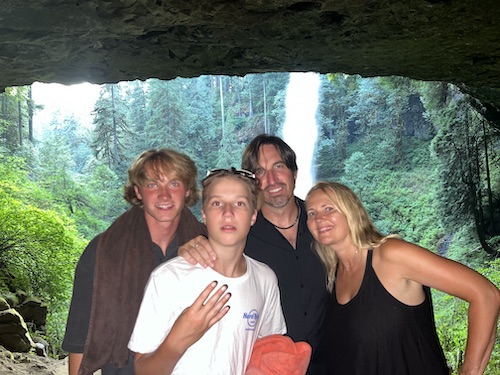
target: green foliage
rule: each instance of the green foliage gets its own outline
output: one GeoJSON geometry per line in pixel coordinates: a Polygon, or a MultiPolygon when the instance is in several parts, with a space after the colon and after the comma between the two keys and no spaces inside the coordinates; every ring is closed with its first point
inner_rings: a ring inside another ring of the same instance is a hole
{"type": "MultiPolygon", "coordinates": [[[[147,109],[147,103],[146,86],[140,81],[134,81],[124,86],[124,99],[125,105],[129,110],[125,112],[127,119],[127,123],[130,124],[130,130],[135,135],[133,144],[135,149],[142,150],[146,150],[151,148],[150,139],[150,135],[147,134],[146,127],[151,113],[147,109]]],[[[134,157],[127,151],[126,158],[129,161],[134,157]]]]}
{"type": "MultiPolygon", "coordinates": [[[[497,349],[500,345],[500,320],[497,324],[497,333],[495,341],[495,344],[490,361],[485,372],[485,374],[489,375],[500,374],[500,351],[497,349]]],[[[500,288],[500,257],[488,263],[483,267],[477,270],[483,275],[499,288],[500,288]]]]}
{"type": "Polygon", "coordinates": [[[2,139],[2,146],[10,152],[15,153],[19,152],[29,136],[28,131],[28,115],[29,117],[28,105],[31,101],[30,96],[30,86],[23,86],[21,87],[12,87],[6,88],[5,92],[0,94],[1,105],[0,124],[0,135],[2,139]]]}
{"type": "Polygon", "coordinates": [[[80,186],[84,189],[85,201],[85,205],[80,205],[78,210],[74,211],[71,216],[76,222],[79,233],[86,238],[90,239],[107,228],[111,222],[123,213],[127,209],[128,205],[123,196],[123,187],[126,182],[125,176],[118,177],[111,169],[104,165],[99,165],[94,168],[92,168],[90,174],[79,176],[77,180],[80,186]]]}
{"type": "Polygon", "coordinates": [[[71,222],[63,222],[58,214],[52,211],[42,210],[15,200],[2,197],[0,201],[1,205],[0,212],[1,221],[0,228],[5,246],[2,250],[1,261],[11,277],[10,283],[16,287],[46,297],[51,296],[56,299],[62,299],[67,296],[68,285],[66,281],[71,280],[72,271],[67,266],[74,265],[74,261],[81,249],[71,222]]]}
{"type": "Polygon", "coordinates": [[[343,183],[349,186],[365,204],[369,204],[369,198],[373,191],[374,187],[376,187],[376,179],[378,175],[372,166],[370,158],[364,153],[360,151],[357,151],[352,153],[348,160],[346,160],[344,168],[344,173],[340,180],[343,183]]]}
{"type": "Polygon", "coordinates": [[[37,147],[43,155],[39,156],[43,159],[42,164],[46,163],[50,163],[50,158],[59,159],[64,156],[58,155],[58,151],[62,151],[67,160],[65,162],[66,169],[74,173],[83,173],[87,160],[91,157],[92,153],[88,140],[89,136],[88,130],[73,113],[68,115],[56,112],[52,119],[49,127],[44,131],[43,136],[37,147]]]}
{"type": "MultiPolygon", "coordinates": [[[[454,374],[458,373],[457,370],[462,362],[467,334],[467,312],[468,304],[463,301],[445,294],[441,292],[435,291],[434,307],[438,334],[449,363],[454,368],[454,374]]],[[[479,272],[486,277],[498,287],[500,286],[500,259],[489,261],[487,255],[478,244],[477,234],[473,226],[463,227],[456,231],[454,235],[446,256],[451,259],[458,261],[479,272]]],[[[500,373],[500,353],[498,350],[498,344],[500,341],[499,331],[497,331],[496,345],[493,350],[492,355],[485,373],[489,375],[495,375],[500,373]]]]}
{"type": "Polygon", "coordinates": [[[329,75],[328,79],[322,76],[320,89],[321,93],[318,105],[318,127],[319,139],[317,147],[317,162],[316,169],[318,172],[318,179],[328,179],[341,173],[345,162],[348,156],[347,153],[348,144],[353,135],[349,131],[353,124],[349,114],[349,110],[355,99],[355,95],[359,85],[359,77],[342,74],[336,74],[334,75],[329,75]]]}
{"type": "MultiPolygon", "coordinates": [[[[240,165],[242,150],[254,136],[264,132],[281,135],[284,121],[288,73],[268,73],[263,75],[252,74],[241,77],[217,76],[202,76],[192,79],[156,80],[125,82],[115,85],[103,85],[94,109],[93,128],[88,129],[71,115],[56,114],[42,138],[32,143],[26,142],[26,129],[18,125],[27,119],[28,88],[8,88],[2,96],[2,115],[0,119],[0,196],[4,250],[0,252],[0,273],[6,285],[15,281],[19,286],[45,297],[52,307],[48,327],[50,337],[60,339],[63,333],[74,265],[86,241],[102,231],[128,207],[122,196],[128,168],[134,158],[146,149],[170,147],[190,155],[198,167],[200,181],[207,169],[240,165]],[[16,155],[20,158],[7,157],[3,154],[16,155]]],[[[342,74],[322,75],[318,112],[318,139],[315,158],[317,179],[341,181],[351,187],[361,198],[382,233],[396,233],[429,249],[478,269],[492,259],[481,247],[479,231],[492,248],[499,249],[500,228],[494,224],[500,221],[500,138],[498,132],[483,127],[485,121],[457,88],[446,84],[411,81],[403,77],[364,78],[342,74]]],[[[438,328],[450,363],[455,367],[460,363],[466,329],[463,323],[464,306],[452,298],[435,293],[438,328]]],[[[493,352],[491,368],[497,369],[499,353],[493,352]]],[[[193,211],[199,216],[199,205],[193,211]]]]}
{"type": "Polygon", "coordinates": [[[95,115],[93,122],[95,126],[92,136],[92,142],[90,146],[94,152],[94,156],[103,163],[118,173],[126,170],[125,162],[128,145],[128,141],[132,135],[127,119],[127,108],[120,89],[119,85],[106,84],[102,86],[100,96],[95,105],[94,111],[95,115]]]}
{"type": "Polygon", "coordinates": [[[43,189],[41,189],[30,179],[29,174],[28,167],[24,159],[16,157],[10,157],[0,154],[0,188],[5,195],[16,199],[23,202],[43,209],[53,207],[53,198],[50,193],[43,189]]]}
{"type": "MultiPolygon", "coordinates": [[[[438,291],[433,291],[433,296],[436,324],[439,338],[449,365],[452,368],[453,374],[457,374],[462,363],[467,337],[467,317],[468,303],[457,298],[450,296],[438,291]]],[[[493,261],[488,262],[482,267],[476,270],[498,287],[500,287],[500,258],[493,261]]],[[[500,373],[500,354],[497,349],[500,342],[500,321],[497,328],[496,344],[485,372],[488,375],[495,375],[500,373]]]]}
{"type": "Polygon", "coordinates": [[[51,205],[52,195],[32,183],[29,179],[22,160],[0,156],[0,288],[4,290],[24,290],[31,294],[42,297],[49,306],[48,327],[55,342],[61,338],[61,331],[64,327],[71,291],[74,267],[84,247],[84,243],[75,229],[74,223],[64,214],[48,207],[57,209],[58,205],[51,205]]]}
{"type": "Polygon", "coordinates": [[[453,234],[453,241],[451,242],[446,256],[451,259],[461,262],[471,268],[476,269],[482,266],[491,259],[486,252],[483,251],[479,243],[476,230],[472,224],[467,226],[463,226],[457,229],[453,234]]]}
{"type": "Polygon", "coordinates": [[[463,301],[439,291],[432,291],[436,325],[438,336],[448,364],[454,374],[456,374],[463,360],[463,356],[467,339],[467,304],[463,301]]]}
{"type": "Polygon", "coordinates": [[[406,240],[418,243],[422,246],[433,250],[437,250],[437,242],[444,233],[435,206],[435,192],[427,186],[434,183],[433,176],[425,166],[419,169],[415,168],[411,172],[376,169],[370,163],[367,156],[359,152],[354,152],[345,164],[345,172],[341,178],[341,181],[352,188],[360,198],[380,231],[387,234],[394,233],[401,235],[406,240]]]}

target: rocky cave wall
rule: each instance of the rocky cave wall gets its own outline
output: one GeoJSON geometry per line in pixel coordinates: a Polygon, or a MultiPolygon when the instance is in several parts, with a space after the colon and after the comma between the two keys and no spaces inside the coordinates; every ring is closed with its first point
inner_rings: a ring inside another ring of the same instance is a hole
{"type": "Polygon", "coordinates": [[[500,3],[496,0],[379,0],[330,0],[316,1],[262,0],[105,0],[99,1],[71,0],[3,0],[0,12],[0,87],[30,84],[35,81],[70,84],[85,81],[101,83],[150,78],[172,79],[178,76],[191,77],[207,74],[241,75],[274,71],[292,71],[341,72],[365,76],[398,75],[423,80],[438,80],[457,84],[481,100],[488,110],[490,118],[500,119],[500,28],[497,23],[500,18],[500,3]]]}

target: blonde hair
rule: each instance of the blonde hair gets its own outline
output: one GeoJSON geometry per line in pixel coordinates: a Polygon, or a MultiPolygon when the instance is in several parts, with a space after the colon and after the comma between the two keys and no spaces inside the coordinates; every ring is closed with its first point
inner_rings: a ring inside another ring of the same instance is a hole
{"type": "MultiPolygon", "coordinates": [[[[347,222],[352,241],[358,249],[365,249],[379,246],[389,238],[400,236],[395,235],[389,235],[385,236],[379,232],[359,198],[351,189],[344,185],[336,182],[326,182],[322,181],[315,184],[308,193],[306,197],[306,206],[310,195],[313,191],[321,190],[330,200],[346,217],[347,222]]],[[[317,253],[326,268],[327,276],[327,289],[332,292],[335,279],[335,275],[338,261],[336,254],[329,247],[314,240],[314,246],[317,253]]]]}
{"type": "Polygon", "coordinates": [[[141,206],[142,202],[137,197],[135,191],[134,186],[143,186],[150,178],[159,178],[160,174],[168,175],[172,175],[179,179],[184,183],[186,190],[191,193],[185,199],[185,205],[190,206],[195,205],[199,199],[200,195],[197,183],[197,169],[195,163],[186,155],[170,149],[151,149],[140,154],[128,170],[128,181],[124,188],[124,197],[126,201],[133,205],[141,206]],[[146,175],[146,171],[148,167],[153,174],[153,176],[146,175]]]}

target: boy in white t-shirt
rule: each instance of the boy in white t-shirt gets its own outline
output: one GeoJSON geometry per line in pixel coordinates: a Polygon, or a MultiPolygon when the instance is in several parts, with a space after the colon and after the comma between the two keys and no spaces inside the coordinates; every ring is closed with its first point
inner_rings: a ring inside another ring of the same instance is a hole
{"type": "Polygon", "coordinates": [[[178,257],[158,267],[150,277],[129,346],[135,353],[135,374],[198,374],[243,375],[251,355],[253,346],[257,338],[274,334],[286,334],[286,327],[282,311],[276,275],[268,266],[244,255],[247,235],[256,218],[260,203],[259,183],[249,171],[232,169],[211,170],[203,181],[202,206],[202,215],[208,231],[208,240],[217,254],[214,268],[206,268],[188,263],[184,258],[178,257]],[[199,288],[214,281],[199,297],[199,288]],[[211,295],[216,283],[224,286],[211,295]],[[231,297],[231,306],[225,305],[231,297]]]}

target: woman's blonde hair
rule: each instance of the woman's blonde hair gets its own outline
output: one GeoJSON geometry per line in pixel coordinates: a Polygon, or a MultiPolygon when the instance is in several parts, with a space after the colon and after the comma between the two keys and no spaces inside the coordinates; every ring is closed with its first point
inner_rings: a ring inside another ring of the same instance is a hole
{"type": "MultiPolygon", "coordinates": [[[[351,189],[344,185],[336,182],[318,182],[311,188],[306,197],[306,204],[312,192],[320,190],[326,195],[339,211],[345,214],[352,241],[358,249],[366,249],[378,246],[391,237],[399,237],[396,235],[383,236],[378,230],[358,197],[351,189]]],[[[335,275],[338,261],[335,252],[330,249],[329,246],[321,244],[315,240],[314,245],[315,249],[326,268],[327,276],[327,289],[332,292],[335,279],[335,275]]]]}

